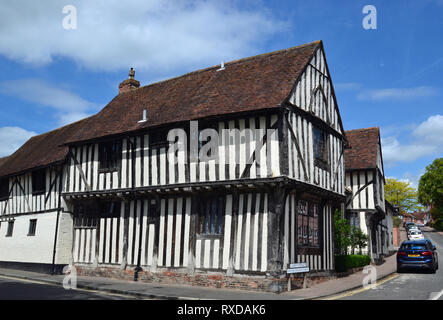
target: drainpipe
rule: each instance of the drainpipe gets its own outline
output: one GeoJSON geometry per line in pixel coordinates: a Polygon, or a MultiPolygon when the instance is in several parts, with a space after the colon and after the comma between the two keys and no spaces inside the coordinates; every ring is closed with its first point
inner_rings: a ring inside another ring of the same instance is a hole
{"type": "Polygon", "coordinates": [[[59,172],[58,176],[59,180],[59,186],[58,205],[56,221],[56,226],[54,240],[53,252],[52,265],[52,269],[51,274],[54,275],[56,274],[55,261],[57,244],[57,240],[59,224],[59,220],[61,208],[61,203],[62,183],[62,166],[61,164],[61,169],[58,170],[59,172]]]}

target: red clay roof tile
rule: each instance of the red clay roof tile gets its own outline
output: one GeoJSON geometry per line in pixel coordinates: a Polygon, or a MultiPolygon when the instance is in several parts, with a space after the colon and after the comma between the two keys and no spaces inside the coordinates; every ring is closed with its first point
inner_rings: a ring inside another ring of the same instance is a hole
{"type": "Polygon", "coordinates": [[[351,148],[345,150],[345,166],[346,170],[377,168],[377,154],[380,141],[379,127],[373,127],[375,128],[358,129],[345,131],[347,139],[351,148]]]}

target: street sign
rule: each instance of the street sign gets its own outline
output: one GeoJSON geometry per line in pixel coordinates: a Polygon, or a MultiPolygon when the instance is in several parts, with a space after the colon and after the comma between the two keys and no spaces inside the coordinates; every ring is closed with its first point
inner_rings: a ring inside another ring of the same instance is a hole
{"type": "Polygon", "coordinates": [[[302,273],[304,274],[303,278],[303,288],[307,288],[307,275],[310,271],[308,266],[307,263],[292,263],[294,264],[289,264],[289,268],[286,270],[288,275],[288,291],[291,291],[292,287],[292,283],[291,279],[293,278],[293,274],[298,273],[302,273]]]}
{"type": "Polygon", "coordinates": [[[309,272],[309,268],[307,267],[305,268],[297,268],[287,269],[287,273],[289,274],[296,273],[305,273],[309,272]]]}
{"type": "Polygon", "coordinates": [[[288,274],[297,273],[306,273],[310,271],[308,265],[307,267],[307,263],[293,263],[295,264],[290,264],[288,270],[287,268],[287,272],[288,274]]]}

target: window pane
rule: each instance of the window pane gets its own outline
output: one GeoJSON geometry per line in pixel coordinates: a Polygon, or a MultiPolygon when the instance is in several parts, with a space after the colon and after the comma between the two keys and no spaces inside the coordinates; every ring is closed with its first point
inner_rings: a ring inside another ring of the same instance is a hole
{"type": "Polygon", "coordinates": [[[212,197],[210,198],[205,198],[200,200],[199,213],[198,217],[199,223],[197,232],[201,235],[220,235],[222,231],[222,227],[224,212],[224,197],[212,197]]]}
{"type": "Polygon", "coordinates": [[[303,244],[303,219],[302,215],[299,214],[298,217],[298,222],[297,220],[298,226],[298,242],[299,244],[303,244]]]}

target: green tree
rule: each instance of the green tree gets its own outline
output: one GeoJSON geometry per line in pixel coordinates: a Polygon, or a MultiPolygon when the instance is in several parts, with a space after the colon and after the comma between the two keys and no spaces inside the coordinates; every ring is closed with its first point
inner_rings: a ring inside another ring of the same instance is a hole
{"type": "Polygon", "coordinates": [[[418,191],[418,199],[420,203],[424,205],[428,205],[432,204],[434,208],[435,207],[443,207],[443,158],[436,158],[431,165],[426,166],[426,172],[420,177],[418,191]]]}
{"type": "Polygon", "coordinates": [[[432,205],[431,214],[435,221],[433,225],[437,230],[443,230],[443,158],[438,158],[433,161],[433,163],[427,166],[425,174],[422,175],[419,181],[418,194],[418,201],[424,205],[432,205]]]}
{"type": "Polygon", "coordinates": [[[351,227],[346,219],[342,218],[342,213],[336,208],[334,215],[334,219],[335,235],[334,233],[335,241],[335,247],[338,254],[342,255],[346,255],[348,247],[351,245],[351,227]]]}
{"type": "MultiPolygon", "coordinates": [[[[359,254],[361,255],[362,253],[362,249],[367,246],[368,240],[369,242],[369,237],[359,228],[353,228],[351,237],[353,244],[354,247],[360,249],[359,250],[359,254]]],[[[354,248],[353,249],[353,254],[354,252],[354,248]]]]}
{"type": "Polygon", "coordinates": [[[423,209],[423,208],[419,203],[416,189],[412,187],[410,182],[403,181],[393,178],[387,178],[386,183],[384,188],[385,192],[385,199],[394,205],[399,205],[400,207],[401,213],[419,211],[423,209]]]}

